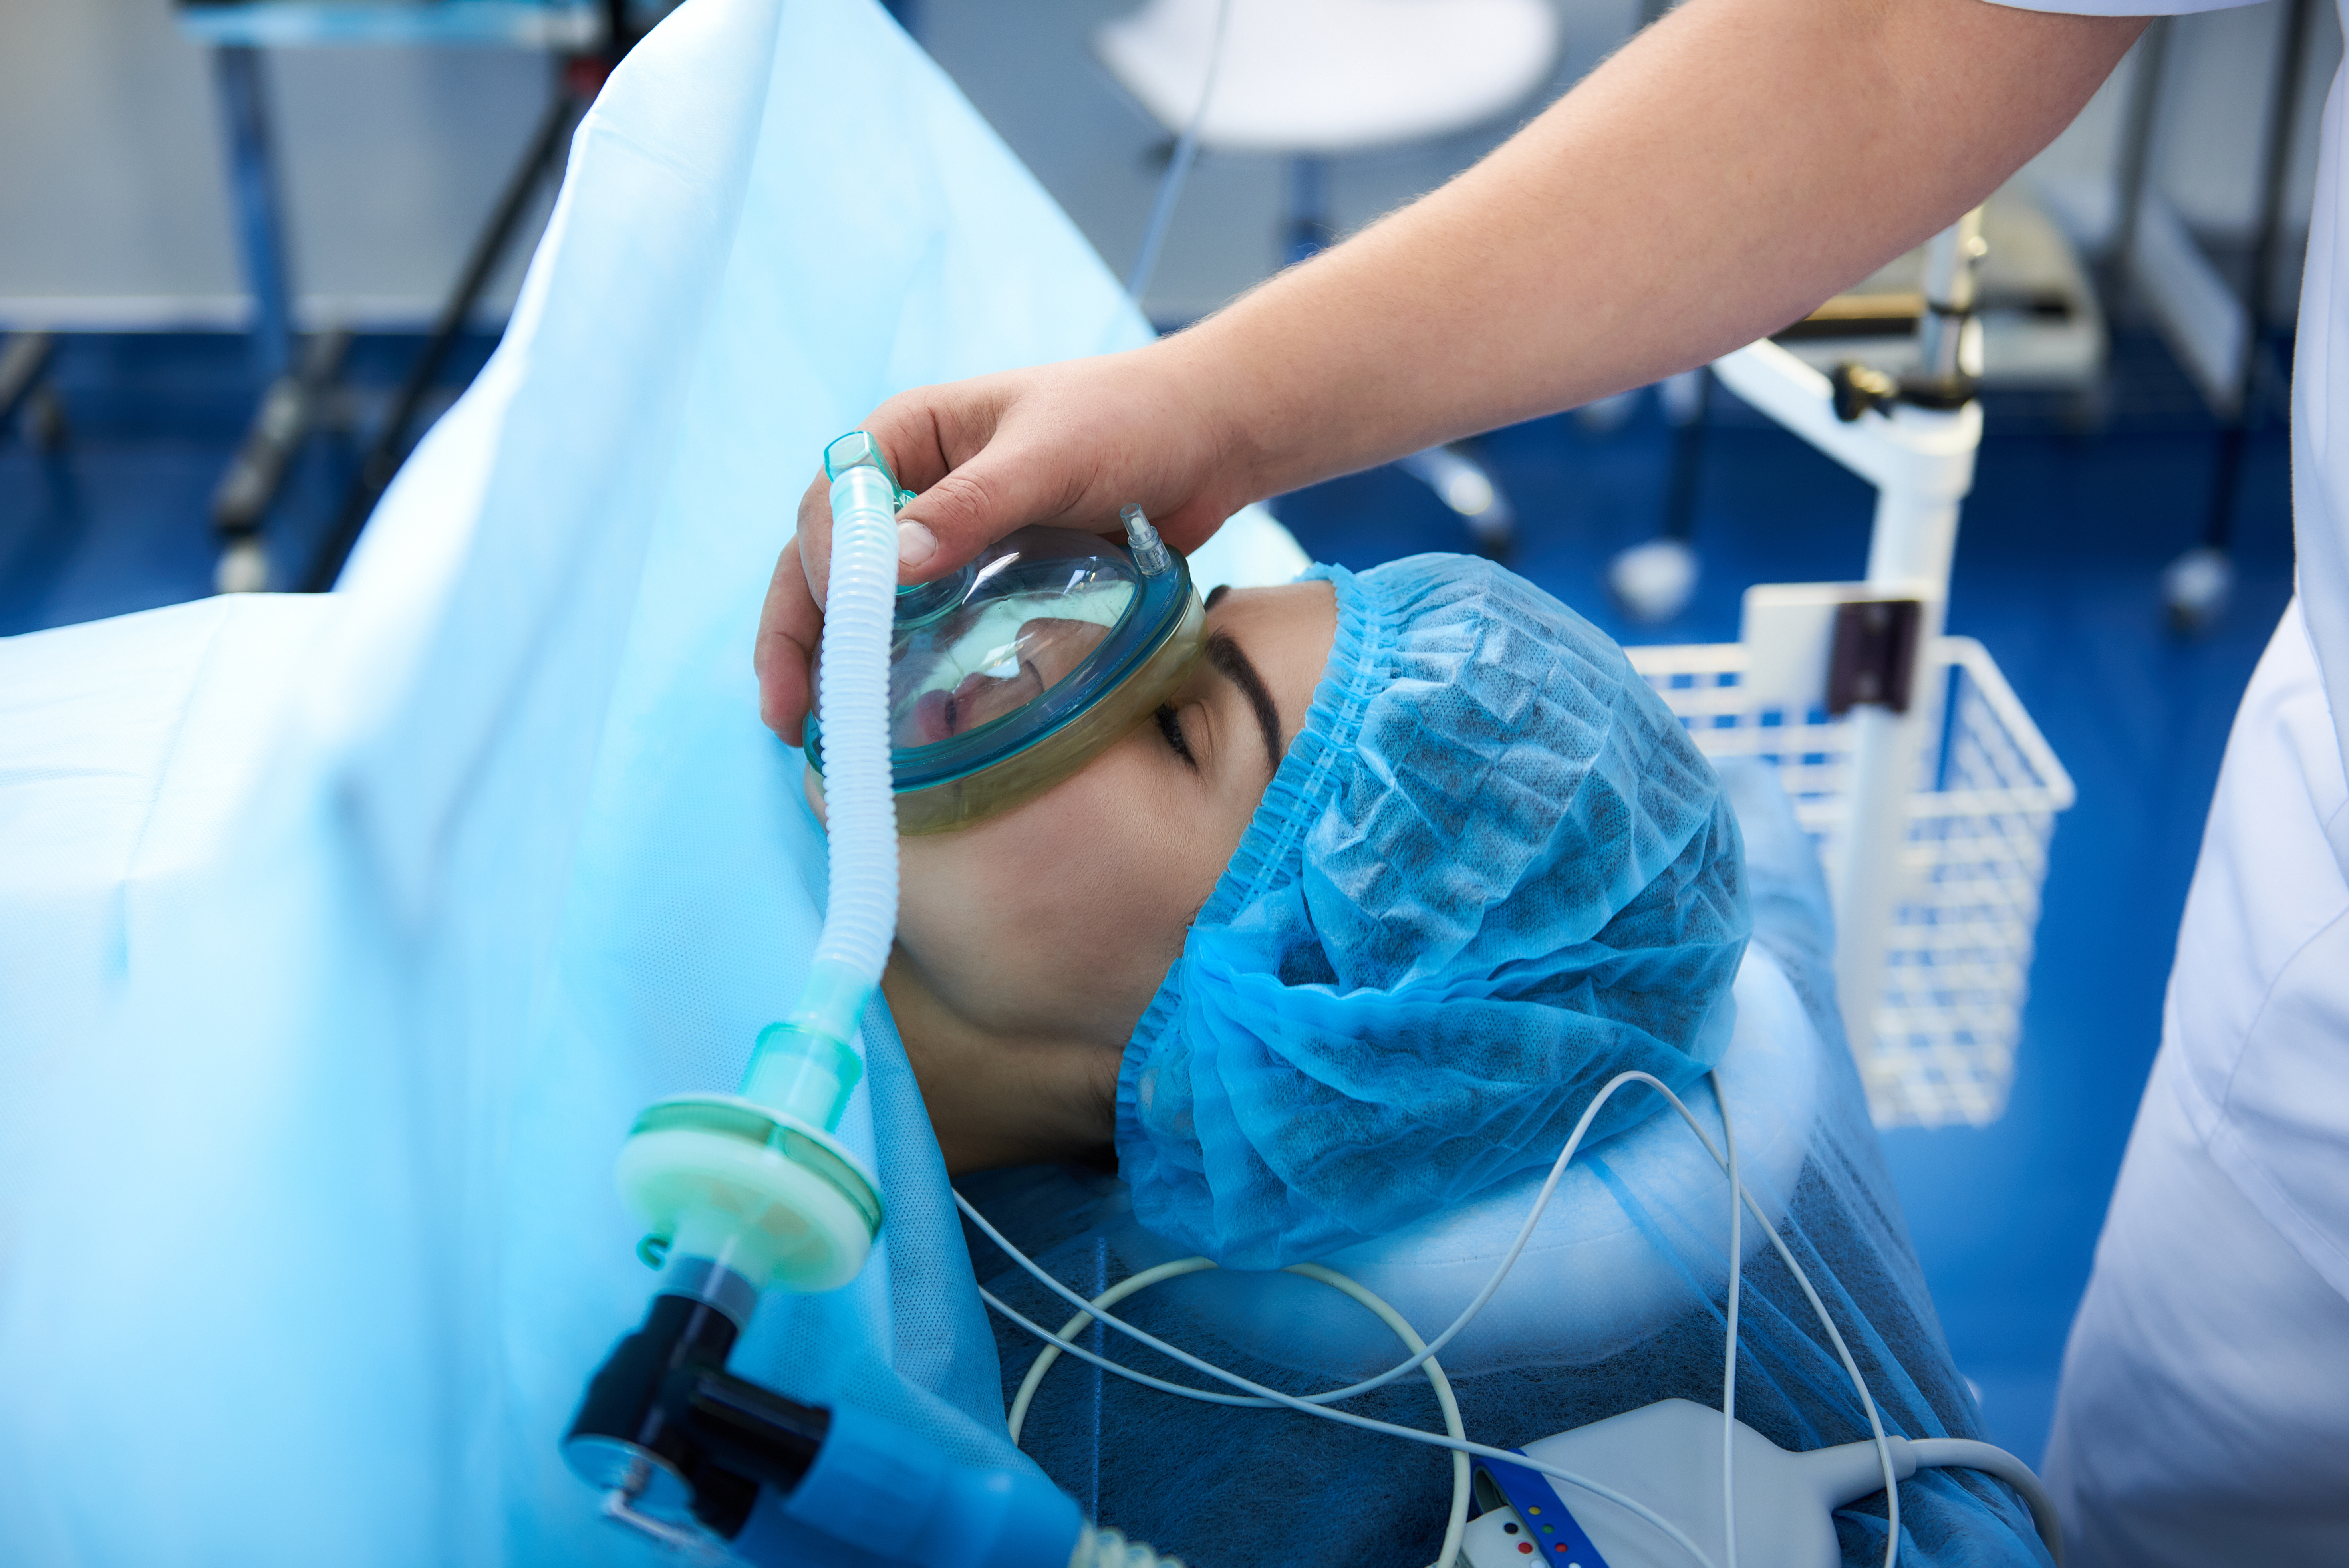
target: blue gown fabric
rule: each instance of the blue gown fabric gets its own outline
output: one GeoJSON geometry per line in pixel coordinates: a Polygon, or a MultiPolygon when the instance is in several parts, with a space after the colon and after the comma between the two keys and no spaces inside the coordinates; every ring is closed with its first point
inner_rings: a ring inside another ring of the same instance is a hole
{"type": "MultiPolygon", "coordinates": [[[[1484,559],[1430,553],[1354,573],[1326,566],[1339,612],[1332,653],[1311,705],[1237,849],[1128,1047],[1117,1089],[1119,1163],[1143,1223],[1229,1267],[1273,1269],[1387,1233],[1549,1160],[1605,1081],[1635,1068],[1684,1089],[1719,1057],[1734,1016],[1728,995],[1749,927],[1734,820],[1687,732],[1609,637],[1548,594],[1484,559]]],[[[1627,1127],[1658,1102],[1619,1095],[1601,1109],[1594,1136],[1627,1127]]]]}
{"type": "MultiPolygon", "coordinates": [[[[735,1083],[756,1032],[795,997],[822,908],[822,843],[799,799],[800,759],[758,727],[748,654],[764,583],[823,441],[905,387],[1139,344],[1148,330],[1081,238],[937,70],[866,0],[688,0],[617,70],[574,138],[563,191],[499,353],[398,477],[335,595],[210,601],[0,643],[0,1562],[121,1568],[656,1563],[659,1549],[604,1522],[555,1450],[588,1373],[643,1311],[649,1281],[610,1178],[620,1139],[648,1099],[735,1083]]],[[[996,1346],[918,1092],[890,1020],[875,1008],[843,1136],[879,1173],[889,1222],[871,1265],[838,1294],[762,1305],[735,1368],[800,1398],[861,1404],[972,1462],[1012,1464],[996,1346]]],[[[1968,1429],[1852,1085],[1806,1180],[1826,1192],[1804,1244],[1836,1260],[1830,1298],[1878,1324],[1864,1353],[1904,1430],[1968,1429]]],[[[1045,1456],[1079,1497],[1215,1563],[1262,1560],[1265,1496],[1238,1490],[1262,1433],[1122,1405],[1098,1493],[1058,1449],[1045,1456]],[[1155,1450],[1227,1478],[1187,1502],[1180,1466],[1145,1473],[1155,1450]]],[[[1915,1515],[1916,1562],[2022,1561],[2010,1505],[1938,1480],[1907,1489],[1951,1500],[1915,1515]]],[[[1788,1364],[1782,1431],[1849,1437],[1838,1383],[1812,1361],[1788,1364]]],[[[1682,1392],[1708,1398],[1696,1362],[1669,1377],[1625,1361],[1609,1394],[1543,1416],[1682,1392]]],[[[1114,1265],[1097,1211],[1063,1205],[1055,1239],[1114,1265]]],[[[762,1519],[766,1561],[856,1562],[762,1519]]],[[[1350,1470],[1355,1486],[1434,1468],[1381,1447],[1350,1470]]]]}

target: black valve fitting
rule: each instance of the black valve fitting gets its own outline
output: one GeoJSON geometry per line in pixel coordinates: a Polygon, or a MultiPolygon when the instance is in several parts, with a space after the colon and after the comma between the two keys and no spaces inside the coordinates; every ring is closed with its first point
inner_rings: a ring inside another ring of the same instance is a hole
{"type": "Polygon", "coordinates": [[[1889,374],[1848,360],[1836,365],[1830,374],[1834,411],[1840,421],[1850,423],[1870,409],[1887,407],[1899,399],[1899,383],[1889,374]]]}
{"type": "Polygon", "coordinates": [[[1980,391],[1979,378],[1962,374],[1943,379],[1909,376],[1897,378],[1882,371],[1853,362],[1838,363],[1830,373],[1834,411],[1840,421],[1852,422],[1871,409],[1888,409],[1897,402],[1937,411],[1955,411],[1972,400],[1980,391]]]}
{"type": "Polygon", "coordinates": [[[657,1295],[641,1327],[622,1340],[592,1379],[563,1447],[573,1470],[603,1490],[629,1494],[632,1506],[654,1517],[679,1522],[688,1514],[719,1536],[732,1539],[745,1526],[761,1483],[788,1493],[813,1462],[830,1426],[829,1412],[782,1398],[727,1373],[723,1365],[740,1332],[732,1318],[708,1301],[683,1295],[657,1295]]]}
{"type": "Polygon", "coordinates": [[[709,1302],[678,1294],[655,1296],[641,1327],[621,1340],[591,1380],[563,1448],[573,1469],[599,1488],[636,1492],[646,1511],[672,1518],[685,1512],[695,1492],[701,1456],[666,1396],[672,1375],[720,1369],[740,1332],[734,1320],[709,1302]]]}

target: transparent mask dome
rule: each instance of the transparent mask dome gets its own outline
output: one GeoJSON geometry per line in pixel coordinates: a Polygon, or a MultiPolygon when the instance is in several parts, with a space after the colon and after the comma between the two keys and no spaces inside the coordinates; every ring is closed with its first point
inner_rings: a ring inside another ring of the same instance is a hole
{"type": "MultiPolygon", "coordinates": [[[[976,820],[1048,789],[1131,728],[1169,696],[1201,645],[1205,621],[1183,559],[1151,538],[1142,554],[1119,542],[1074,530],[1037,526],[1016,531],[954,574],[899,591],[893,639],[889,715],[901,832],[930,831],[976,820]]],[[[812,723],[808,756],[821,769],[820,725],[812,723]]]]}
{"type": "Polygon", "coordinates": [[[902,591],[892,656],[891,714],[893,744],[902,749],[938,745],[1009,717],[1077,673],[1121,624],[1141,594],[1142,579],[1130,559],[1096,539],[1070,530],[1028,529],[987,558],[940,583],[902,591]]]}

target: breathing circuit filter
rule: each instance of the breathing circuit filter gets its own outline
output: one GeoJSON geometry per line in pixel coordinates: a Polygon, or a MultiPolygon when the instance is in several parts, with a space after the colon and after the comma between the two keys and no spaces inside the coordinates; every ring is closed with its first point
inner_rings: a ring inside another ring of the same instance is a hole
{"type": "MultiPolygon", "coordinates": [[[[1070,529],[1036,526],[1018,530],[952,574],[897,590],[889,657],[890,762],[899,832],[923,835],[963,827],[1031,799],[1068,778],[1140,724],[1176,691],[1205,645],[1205,614],[1184,559],[1165,545],[1135,506],[1123,511],[1124,543],[1070,529]]],[[[835,791],[836,742],[822,720],[834,710],[823,701],[809,722],[806,754],[830,800],[835,791]]]]}

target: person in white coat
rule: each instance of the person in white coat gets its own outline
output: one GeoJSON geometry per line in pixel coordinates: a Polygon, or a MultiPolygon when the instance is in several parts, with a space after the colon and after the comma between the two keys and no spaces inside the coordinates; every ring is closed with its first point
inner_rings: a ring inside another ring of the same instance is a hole
{"type": "MultiPolygon", "coordinates": [[[[2193,1],[2060,0],[2031,9],[1969,0],[1686,0],[1473,170],[1184,332],[1139,350],[915,390],[887,401],[865,421],[918,498],[900,522],[905,580],[933,578],[1021,523],[1098,521],[1137,500],[1176,544],[1195,545],[1244,503],[1515,420],[1566,408],[1693,366],[1771,332],[1957,219],[2068,124],[2144,27],[2144,18],[2074,13],[2204,8],[2193,1]]],[[[2178,950],[2161,1047],[2068,1351],[2048,1463],[2077,1564],[2349,1563],[2349,807],[2340,725],[2349,678],[2349,418],[2333,378],[2349,370],[2339,309],[2342,109],[2329,101],[2300,328],[2292,418],[2300,588],[2251,686],[2230,742],[2178,950]]],[[[798,540],[778,562],[756,653],[766,718],[792,741],[805,716],[829,545],[823,491],[811,487],[798,540]]]]}

